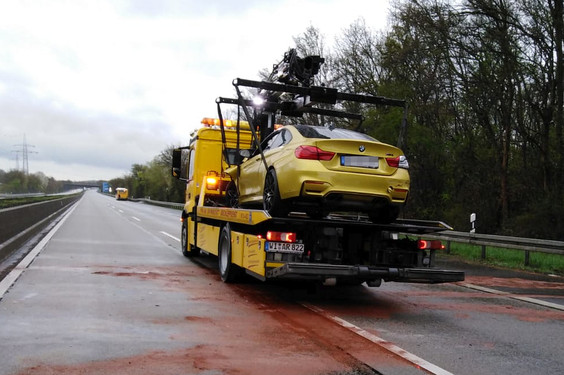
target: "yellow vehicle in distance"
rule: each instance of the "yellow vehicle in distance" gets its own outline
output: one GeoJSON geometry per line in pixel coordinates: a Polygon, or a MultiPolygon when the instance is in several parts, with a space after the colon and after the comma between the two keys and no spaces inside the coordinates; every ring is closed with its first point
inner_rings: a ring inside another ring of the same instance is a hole
{"type": "Polygon", "coordinates": [[[128,198],[128,189],[126,188],[118,187],[116,190],[116,199],[119,200],[127,200],[128,198]]]}

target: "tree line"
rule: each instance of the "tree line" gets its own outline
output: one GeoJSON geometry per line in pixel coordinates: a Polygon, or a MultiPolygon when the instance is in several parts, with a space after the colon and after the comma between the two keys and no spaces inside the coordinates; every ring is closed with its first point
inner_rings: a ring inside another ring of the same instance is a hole
{"type": "MultiPolygon", "coordinates": [[[[460,230],[470,229],[469,215],[476,212],[479,232],[564,239],[564,163],[563,112],[564,104],[563,17],[562,0],[472,0],[458,1],[432,0],[396,1],[391,12],[389,29],[376,34],[360,19],[338,36],[332,49],[327,49],[320,31],[312,27],[295,39],[301,54],[322,54],[326,60],[321,78],[329,86],[352,92],[403,98],[409,102],[409,129],[404,150],[410,161],[412,182],[411,195],[404,214],[409,217],[445,220],[460,230]]],[[[365,130],[383,141],[396,144],[399,130],[397,111],[359,108],[366,115],[365,130]]]]}
{"type": "MultiPolygon", "coordinates": [[[[564,239],[564,121],[563,0],[471,0],[457,1],[435,0],[395,1],[390,13],[389,26],[384,32],[374,32],[361,18],[346,28],[328,48],[321,31],[312,26],[294,38],[300,57],[314,54],[324,56],[325,62],[316,78],[316,84],[325,84],[343,91],[405,99],[409,104],[408,130],[403,148],[410,162],[411,194],[402,215],[411,218],[442,220],[463,231],[470,228],[470,213],[477,213],[477,228],[479,232],[543,238],[564,239]]],[[[155,199],[182,201],[184,185],[169,177],[170,155],[166,150],[146,165],[133,165],[131,174],[123,179],[135,196],[145,195],[155,199]]],[[[402,111],[397,109],[377,109],[357,104],[348,104],[341,109],[365,114],[362,130],[387,143],[397,144],[402,111]]],[[[326,119],[309,118],[302,121],[320,123],[326,119]]],[[[342,126],[358,127],[343,122],[342,126]]]]}
{"type": "Polygon", "coordinates": [[[66,181],[57,181],[52,177],[47,177],[44,173],[40,172],[29,174],[19,170],[11,170],[7,172],[0,169],[0,193],[14,194],[33,193],[39,193],[52,194],[62,192],[66,181]]]}
{"type": "Polygon", "coordinates": [[[186,184],[176,179],[171,176],[172,154],[174,146],[170,146],[157,155],[149,162],[145,164],[133,164],[130,173],[122,177],[113,179],[108,182],[114,190],[118,187],[123,187],[128,188],[130,197],[143,198],[168,202],[184,202],[184,193],[186,184]]]}

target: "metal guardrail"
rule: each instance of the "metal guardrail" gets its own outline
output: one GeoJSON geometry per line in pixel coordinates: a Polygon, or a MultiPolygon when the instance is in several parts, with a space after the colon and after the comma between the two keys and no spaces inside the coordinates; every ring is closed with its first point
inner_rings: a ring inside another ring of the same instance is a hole
{"type": "Polygon", "coordinates": [[[82,190],[84,189],[72,189],[74,190],[70,190],[63,192],[50,194],[42,193],[23,193],[19,194],[5,193],[1,193],[0,195],[0,199],[4,199],[27,198],[34,197],[57,196],[64,196],[78,194],[84,191],[82,190]]]}
{"type": "Polygon", "coordinates": [[[157,201],[149,199],[141,198],[132,198],[130,199],[131,201],[142,202],[148,204],[155,205],[163,207],[178,209],[183,209],[185,205],[184,203],[167,202],[161,201],[157,201]]]}
{"type": "Polygon", "coordinates": [[[524,251],[525,257],[525,264],[527,267],[530,263],[530,252],[537,252],[560,255],[564,255],[564,242],[560,241],[526,238],[481,234],[451,231],[444,231],[435,233],[431,235],[425,235],[425,238],[434,239],[439,239],[447,242],[446,249],[448,254],[450,251],[450,246],[451,242],[481,246],[481,258],[486,260],[487,247],[492,247],[524,251]]]}

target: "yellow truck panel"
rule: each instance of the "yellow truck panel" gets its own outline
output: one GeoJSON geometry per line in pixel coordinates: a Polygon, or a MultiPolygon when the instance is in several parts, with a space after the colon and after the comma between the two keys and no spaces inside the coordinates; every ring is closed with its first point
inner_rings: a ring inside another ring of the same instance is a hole
{"type": "Polygon", "coordinates": [[[218,245],[220,228],[218,226],[210,225],[199,223],[197,227],[197,247],[211,254],[218,255],[218,245]]]}
{"type": "Polygon", "coordinates": [[[197,209],[197,213],[199,217],[221,220],[243,224],[254,225],[265,221],[271,219],[271,217],[266,211],[260,210],[240,209],[224,207],[200,206],[197,209]]]}
{"type": "Polygon", "coordinates": [[[258,237],[254,235],[244,235],[244,252],[243,263],[242,267],[252,272],[261,276],[265,276],[265,263],[266,253],[264,249],[265,247],[265,240],[258,237]]]}

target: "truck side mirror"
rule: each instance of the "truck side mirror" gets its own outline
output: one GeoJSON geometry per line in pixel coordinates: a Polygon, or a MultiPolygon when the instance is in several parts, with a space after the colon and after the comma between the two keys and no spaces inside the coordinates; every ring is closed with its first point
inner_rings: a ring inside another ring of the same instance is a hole
{"type": "Polygon", "coordinates": [[[180,149],[173,149],[172,159],[172,163],[171,172],[172,176],[178,179],[182,179],[181,175],[182,159],[182,150],[180,149]]]}

